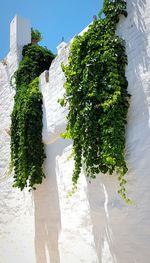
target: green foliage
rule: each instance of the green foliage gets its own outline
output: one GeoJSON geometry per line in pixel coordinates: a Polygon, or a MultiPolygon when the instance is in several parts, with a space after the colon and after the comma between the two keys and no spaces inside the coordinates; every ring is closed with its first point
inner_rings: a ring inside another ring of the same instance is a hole
{"type": "Polygon", "coordinates": [[[65,138],[73,138],[73,145],[75,165],[72,178],[73,184],[73,189],[75,188],[81,171],[82,163],[85,162],[87,176],[94,179],[99,172],[111,174],[115,171],[118,175],[119,187],[118,191],[122,198],[129,202],[126,196],[126,191],[125,186],[126,182],[124,176],[128,169],[124,158],[125,140],[125,134],[126,118],[129,105],[129,95],[126,89],[128,85],[125,74],[125,68],[127,63],[127,59],[124,42],[120,37],[116,35],[116,28],[120,14],[127,15],[125,1],[121,0],[105,0],[103,7],[104,19],[100,17],[90,25],[88,31],[81,36],[76,36],[71,46],[68,61],[68,65],[62,67],[66,77],[65,89],[66,91],[63,99],[59,100],[60,104],[63,106],[67,104],[69,108],[67,129],[63,136],[65,138]]]}
{"type": "Polygon", "coordinates": [[[23,57],[22,61],[20,62],[19,67],[15,74],[15,80],[17,88],[17,89],[23,84],[27,84],[27,85],[35,78],[41,74],[44,70],[48,70],[51,63],[55,56],[47,49],[40,46],[36,44],[35,45],[31,44],[27,44],[29,45],[24,46],[22,53],[23,57]]]}
{"type": "Polygon", "coordinates": [[[45,156],[44,151],[44,147],[42,141],[42,95],[38,87],[39,82],[38,77],[44,70],[48,69],[54,57],[52,53],[46,49],[37,45],[30,44],[25,46],[24,46],[22,54],[23,54],[23,58],[19,65],[18,69],[15,73],[16,90],[16,94],[14,100],[14,106],[13,111],[11,117],[11,162],[14,168],[14,186],[20,188],[21,190],[25,187],[29,186],[30,190],[31,188],[35,189],[35,184],[40,184],[45,176],[42,170],[42,166],[45,156]]]}
{"type": "Polygon", "coordinates": [[[38,30],[31,28],[31,40],[34,41],[35,39],[36,42],[40,42],[42,40],[42,36],[39,30],[38,30]]]}

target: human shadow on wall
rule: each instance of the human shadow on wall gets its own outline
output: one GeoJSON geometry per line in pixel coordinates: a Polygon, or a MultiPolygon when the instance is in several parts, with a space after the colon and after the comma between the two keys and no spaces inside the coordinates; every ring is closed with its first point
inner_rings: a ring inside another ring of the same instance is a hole
{"type": "MultiPolygon", "coordinates": [[[[122,35],[126,42],[126,49],[128,56],[127,77],[129,84],[129,93],[132,95],[131,100],[131,105],[129,109],[127,130],[126,134],[127,138],[126,153],[126,159],[128,164],[130,176],[128,178],[129,194],[132,199],[132,192],[134,192],[135,200],[140,203],[141,202],[143,193],[139,193],[139,187],[137,184],[143,184],[143,176],[141,172],[141,168],[144,168],[146,162],[142,163],[143,155],[142,147],[145,137],[149,138],[150,136],[148,103],[144,91],[144,85],[143,80],[140,75],[150,71],[150,58],[148,52],[148,42],[146,30],[147,30],[145,22],[140,12],[145,12],[147,0],[131,0],[127,1],[128,13],[128,17],[121,20],[122,26],[122,35]],[[133,119],[131,116],[136,109],[135,104],[138,105],[138,101],[141,106],[142,112],[137,110],[137,117],[140,118],[143,123],[144,131],[139,128],[138,132],[141,139],[134,142],[134,136],[128,144],[128,137],[131,136],[130,132],[133,119]],[[137,152],[139,156],[140,162],[137,162],[137,152]],[[137,177],[141,177],[141,179],[136,180],[137,177]],[[126,33],[124,33],[123,28],[125,28],[126,33]],[[130,185],[130,181],[135,183],[130,185]],[[143,73],[140,72],[142,68],[143,73]]],[[[119,200],[119,198],[112,194],[111,188],[115,189],[115,185],[111,185],[112,180],[109,178],[101,181],[101,175],[97,175],[98,180],[89,184],[88,182],[88,197],[93,227],[93,232],[97,254],[100,263],[103,262],[102,255],[104,240],[107,242],[113,262],[120,262],[119,253],[126,254],[122,243],[120,246],[121,250],[114,248],[115,241],[115,235],[122,235],[122,230],[120,233],[116,232],[116,227],[114,223],[115,221],[122,226],[123,232],[127,228],[132,230],[132,226],[127,227],[128,226],[122,224],[122,219],[127,217],[127,211],[133,214],[133,221],[136,215],[135,208],[131,207],[126,208],[125,204],[119,200]],[[107,181],[110,180],[110,183],[107,181]]],[[[135,251],[132,251],[132,245],[131,247],[130,254],[132,263],[135,259],[135,251]]],[[[147,163],[150,163],[149,148],[148,144],[147,153],[147,163]]],[[[138,237],[137,244],[141,238],[138,237]]],[[[140,254],[140,248],[138,243],[139,252],[140,254]]]]}
{"type": "Polygon", "coordinates": [[[46,155],[47,157],[44,164],[44,170],[46,177],[42,184],[38,186],[36,192],[35,190],[33,194],[34,198],[35,214],[35,245],[36,259],[36,263],[59,263],[60,261],[59,251],[58,244],[59,234],[61,227],[61,222],[59,202],[59,198],[57,185],[56,170],[56,156],[61,155],[65,147],[66,147],[71,143],[61,139],[59,139],[51,145],[45,145],[46,151],[46,155]]]}

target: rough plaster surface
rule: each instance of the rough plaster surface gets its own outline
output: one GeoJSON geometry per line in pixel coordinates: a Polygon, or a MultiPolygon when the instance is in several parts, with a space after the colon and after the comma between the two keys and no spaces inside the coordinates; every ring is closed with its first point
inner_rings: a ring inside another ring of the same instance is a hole
{"type": "Polygon", "coordinates": [[[62,62],[66,64],[70,45],[64,45],[50,67],[49,74],[49,81],[47,84],[44,71],[40,80],[40,88],[43,94],[43,138],[47,158],[44,164],[44,170],[47,177],[34,193],[22,192],[12,188],[12,177],[8,175],[9,160],[10,156],[9,149],[10,138],[7,132],[10,124],[10,114],[12,107],[14,93],[9,84],[10,77],[17,67],[18,54],[12,51],[7,56],[7,66],[0,63],[0,145],[1,152],[0,159],[0,263],[26,262],[31,263],[129,263],[150,263],[150,252],[149,248],[150,242],[150,193],[149,189],[150,183],[149,169],[150,157],[150,130],[149,126],[150,114],[150,30],[150,4],[149,0],[133,0],[128,2],[128,15],[127,19],[122,18],[117,31],[125,39],[128,57],[127,77],[129,82],[129,92],[132,96],[128,119],[127,132],[126,155],[129,171],[127,176],[129,196],[135,201],[135,205],[131,206],[124,204],[117,194],[117,182],[113,176],[100,175],[90,185],[84,175],[84,168],[78,186],[78,191],[70,199],[66,196],[71,187],[71,177],[73,169],[73,160],[68,158],[71,152],[72,142],[61,139],[59,133],[65,130],[67,109],[60,107],[56,100],[62,97],[65,78],[60,66],[62,62]]]}

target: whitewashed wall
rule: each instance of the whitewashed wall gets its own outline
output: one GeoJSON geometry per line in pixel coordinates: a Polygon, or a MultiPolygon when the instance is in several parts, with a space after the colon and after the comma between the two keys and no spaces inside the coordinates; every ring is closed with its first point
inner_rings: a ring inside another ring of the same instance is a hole
{"type": "Polygon", "coordinates": [[[61,69],[61,63],[67,63],[69,44],[59,50],[59,54],[53,62],[49,71],[49,83],[45,79],[45,71],[41,76],[40,87],[43,94],[43,137],[47,158],[44,164],[44,170],[47,176],[44,182],[33,193],[23,192],[12,188],[12,177],[8,175],[9,157],[10,159],[9,146],[10,138],[7,132],[10,124],[10,114],[12,107],[14,93],[9,85],[10,77],[17,67],[18,55],[13,49],[7,56],[7,66],[0,62],[0,147],[1,151],[0,158],[0,263],[20,262],[25,263],[104,263],[150,263],[150,193],[149,189],[150,185],[150,131],[149,127],[150,95],[150,16],[150,0],[128,0],[128,15],[126,19],[122,18],[118,28],[118,34],[125,38],[128,57],[127,77],[129,82],[129,92],[132,96],[130,109],[128,116],[126,152],[126,158],[130,172],[127,174],[129,196],[135,201],[135,205],[131,206],[125,204],[116,193],[117,189],[117,182],[113,176],[100,175],[90,185],[82,172],[77,191],[71,198],[67,198],[67,193],[71,188],[71,177],[73,169],[73,160],[67,160],[71,150],[71,141],[62,140],[59,135],[65,128],[67,110],[59,106],[57,99],[62,97],[63,91],[64,75],[61,69]]]}

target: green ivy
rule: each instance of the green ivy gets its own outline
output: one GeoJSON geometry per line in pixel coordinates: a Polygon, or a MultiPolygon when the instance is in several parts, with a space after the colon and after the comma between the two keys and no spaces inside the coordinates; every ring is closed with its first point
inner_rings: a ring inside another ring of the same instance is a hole
{"type": "Polygon", "coordinates": [[[127,62],[127,58],[125,50],[125,43],[120,37],[116,35],[116,29],[120,15],[127,16],[126,7],[126,2],[123,0],[105,0],[102,11],[99,16],[89,27],[88,31],[81,36],[76,36],[70,47],[70,52],[68,60],[68,65],[61,65],[66,77],[64,98],[59,100],[60,104],[63,106],[67,104],[69,108],[67,129],[63,136],[65,138],[71,138],[73,141],[73,148],[75,165],[72,178],[73,184],[73,189],[76,188],[77,182],[81,171],[82,163],[85,164],[87,177],[95,178],[98,173],[111,174],[115,171],[118,175],[119,185],[119,193],[127,202],[131,201],[127,198],[125,186],[126,182],[124,177],[128,169],[124,158],[125,140],[125,134],[126,120],[129,104],[129,95],[127,91],[128,84],[125,74],[125,70],[127,62]],[[100,17],[103,13],[103,18],[100,17]]]}
{"type": "Polygon", "coordinates": [[[45,176],[42,170],[42,165],[45,157],[44,150],[44,146],[42,142],[42,95],[40,91],[38,86],[39,82],[38,77],[43,71],[49,68],[54,56],[50,51],[44,48],[37,45],[27,44],[29,45],[24,46],[22,54],[23,58],[19,65],[18,70],[14,73],[16,88],[16,94],[14,98],[14,106],[13,111],[11,117],[11,162],[14,168],[14,187],[19,187],[21,190],[28,186],[31,190],[31,188],[35,189],[35,184],[40,184],[45,176]]]}

